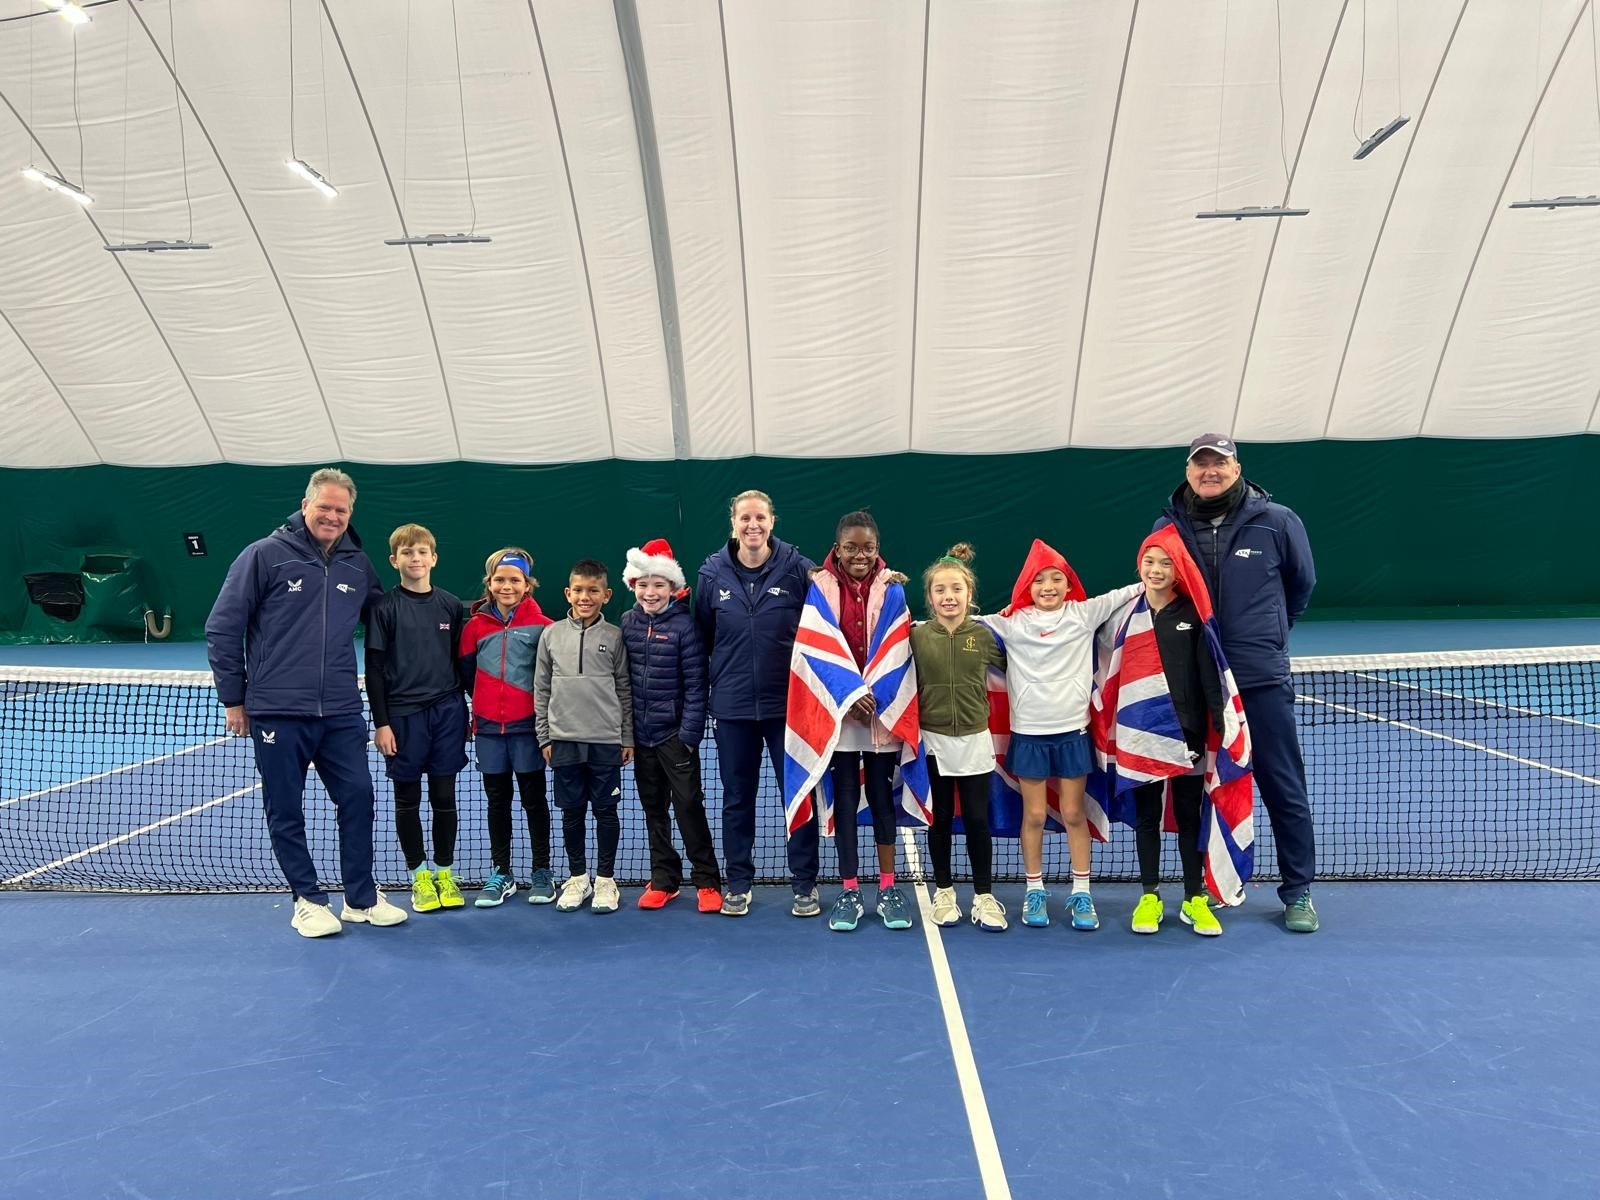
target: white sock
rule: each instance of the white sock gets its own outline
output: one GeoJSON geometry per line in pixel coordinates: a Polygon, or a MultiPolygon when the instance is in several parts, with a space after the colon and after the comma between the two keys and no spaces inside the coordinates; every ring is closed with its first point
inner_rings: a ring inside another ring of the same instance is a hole
{"type": "Polygon", "coordinates": [[[1026,878],[1025,890],[1031,891],[1044,889],[1042,874],[1036,875],[1027,875],[1026,878]]]}
{"type": "Polygon", "coordinates": [[[1073,895],[1090,893],[1090,872],[1079,873],[1075,869],[1072,873],[1072,886],[1071,890],[1073,895]]]}

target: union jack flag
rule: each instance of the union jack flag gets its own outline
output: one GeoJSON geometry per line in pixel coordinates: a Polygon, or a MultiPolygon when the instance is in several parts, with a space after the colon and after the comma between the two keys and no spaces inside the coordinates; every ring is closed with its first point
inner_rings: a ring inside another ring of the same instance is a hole
{"type": "MultiPolygon", "coordinates": [[[[881,612],[868,641],[866,668],[858,668],[835,614],[815,582],[810,586],[796,636],[789,679],[784,772],[787,829],[791,834],[810,820],[820,802],[820,831],[833,836],[834,822],[830,761],[840,736],[843,720],[853,704],[870,691],[875,700],[877,717],[902,744],[897,784],[901,823],[926,825],[932,822],[926,758],[921,738],[915,669],[910,650],[911,619],[901,584],[889,583],[881,612]]],[[[864,798],[858,812],[867,813],[864,798]]]]}
{"type": "MultiPolygon", "coordinates": [[[[1142,593],[1100,628],[1096,648],[1096,677],[1091,701],[1090,728],[1098,769],[1089,776],[1088,791],[1113,818],[1131,827],[1135,822],[1134,788],[1188,773],[1193,766],[1170,695],[1159,655],[1151,612],[1142,593]]],[[[1180,588],[1190,597],[1202,621],[1205,642],[1216,663],[1223,690],[1225,729],[1208,731],[1200,835],[1207,889],[1219,900],[1232,906],[1244,902],[1244,884],[1253,872],[1253,807],[1250,739],[1240,695],[1223,653],[1217,622],[1203,578],[1174,528],[1168,527],[1148,537],[1141,548],[1157,545],[1172,559],[1180,588]]],[[[1169,792],[1165,828],[1174,830],[1169,792]]]]}

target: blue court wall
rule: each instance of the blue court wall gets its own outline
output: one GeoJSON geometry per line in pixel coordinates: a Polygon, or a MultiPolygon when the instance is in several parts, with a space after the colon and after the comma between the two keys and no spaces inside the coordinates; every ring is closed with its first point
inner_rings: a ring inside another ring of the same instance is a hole
{"type": "MultiPolygon", "coordinates": [[[[534,551],[545,607],[558,610],[565,567],[578,557],[598,556],[619,574],[625,549],[653,536],[668,536],[689,574],[725,537],[727,500],[746,487],[769,491],[779,512],[778,534],[815,558],[826,552],[839,514],[866,505],[878,516],[889,562],[913,576],[955,540],[974,542],[984,606],[1002,605],[1033,536],[1045,537],[1067,555],[1093,592],[1132,580],[1135,549],[1182,475],[1183,452],[1167,450],[1058,450],[999,456],[908,454],[847,460],[760,458],[516,466],[457,462],[412,466],[346,464],[360,487],[354,525],[387,580],[387,533],[403,521],[427,524],[441,541],[440,584],[468,596],[478,594],[483,556],[502,544],[521,543],[534,551]]],[[[1579,522],[1586,485],[1600,476],[1600,437],[1493,441],[1426,439],[1245,446],[1245,474],[1302,514],[1315,548],[1319,578],[1311,616],[1600,615],[1600,562],[1579,522]]],[[[0,502],[14,518],[0,534],[0,640],[21,640],[29,603],[21,577],[30,571],[77,570],[85,554],[115,552],[141,557],[151,606],[174,613],[174,638],[197,638],[226,568],[242,545],[268,532],[297,506],[312,463],[293,467],[206,466],[168,469],[105,466],[0,472],[0,502]],[[190,531],[204,534],[209,555],[190,558],[183,538],[190,531]]]]}

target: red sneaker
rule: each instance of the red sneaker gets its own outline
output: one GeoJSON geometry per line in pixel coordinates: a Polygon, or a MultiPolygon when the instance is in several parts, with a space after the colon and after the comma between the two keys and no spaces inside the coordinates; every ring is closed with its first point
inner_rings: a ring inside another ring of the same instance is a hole
{"type": "Polygon", "coordinates": [[[676,891],[669,892],[656,888],[652,883],[642,892],[636,905],[642,909],[661,909],[678,896],[676,891]]]}
{"type": "Polygon", "coordinates": [[[700,913],[720,913],[723,901],[722,893],[719,889],[707,887],[697,889],[697,908],[700,913]]]}

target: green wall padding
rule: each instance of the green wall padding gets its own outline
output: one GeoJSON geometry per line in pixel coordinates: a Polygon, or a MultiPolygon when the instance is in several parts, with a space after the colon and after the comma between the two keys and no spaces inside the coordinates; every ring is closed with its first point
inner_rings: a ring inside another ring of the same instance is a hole
{"type": "MultiPolygon", "coordinates": [[[[1183,452],[1168,450],[1064,450],[1001,456],[903,455],[842,461],[763,458],[676,462],[604,462],[527,467],[460,463],[417,466],[347,465],[360,488],[354,523],[387,582],[387,533],[405,520],[429,525],[441,542],[437,582],[468,597],[478,595],[483,558],[500,545],[517,542],[533,550],[544,606],[559,612],[565,569],[577,557],[598,556],[612,566],[617,586],[625,549],[653,536],[668,536],[689,576],[725,536],[728,498],[754,486],[774,496],[779,534],[815,558],[827,551],[838,515],[865,504],[876,514],[890,563],[914,577],[953,540],[974,542],[985,608],[1002,605],[1032,537],[1041,536],[1065,552],[1092,591],[1132,581],[1136,546],[1182,476],[1183,452]]],[[[1600,473],[1600,437],[1488,442],[1422,439],[1245,446],[1245,474],[1301,513],[1311,535],[1320,577],[1311,615],[1393,615],[1409,610],[1595,614],[1600,596],[1600,557],[1576,543],[1575,495],[1600,473]]],[[[15,516],[13,530],[0,532],[0,638],[18,640],[28,606],[23,572],[78,569],[85,553],[140,555],[152,604],[174,612],[174,638],[198,638],[221,579],[236,553],[296,509],[311,467],[86,468],[0,471],[0,502],[15,516]],[[182,540],[185,532],[204,533],[210,556],[191,559],[182,540]]]]}

